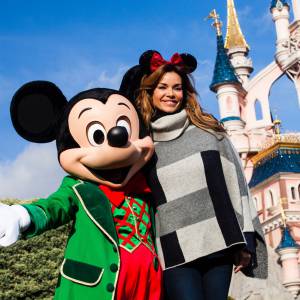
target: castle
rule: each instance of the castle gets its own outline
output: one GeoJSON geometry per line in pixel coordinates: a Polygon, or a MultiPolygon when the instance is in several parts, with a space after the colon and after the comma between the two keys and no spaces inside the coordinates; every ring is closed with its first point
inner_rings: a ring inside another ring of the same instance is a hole
{"type": "Polygon", "coordinates": [[[233,0],[227,0],[227,33],[224,41],[221,28],[222,24],[215,10],[210,13],[209,18],[215,19],[213,25],[216,29],[217,37],[217,53],[213,78],[210,88],[216,95],[219,107],[220,118],[240,156],[251,191],[265,235],[267,244],[274,249],[279,256],[279,260],[282,268],[282,283],[296,299],[300,291],[300,176],[300,133],[290,134],[280,134],[280,119],[273,120],[270,110],[269,99],[270,90],[275,81],[282,76],[287,76],[295,85],[300,106],[300,0],[292,0],[290,5],[287,0],[272,0],[270,4],[270,15],[274,22],[277,37],[274,61],[267,66],[251,79],[250,76],[253,70],[252,62],[249,56],[249,47],[241,29],[233,0]],[[293,11],[293,21],[289,21],[293,11]]]}

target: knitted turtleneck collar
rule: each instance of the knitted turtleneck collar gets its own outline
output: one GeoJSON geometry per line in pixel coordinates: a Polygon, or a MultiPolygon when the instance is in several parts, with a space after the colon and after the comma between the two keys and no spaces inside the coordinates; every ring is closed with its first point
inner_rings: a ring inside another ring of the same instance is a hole
{"type": "MultiPolygon", "coordinates": [[[[151,122],[152,136],[154,142],[170,141],[175,139],[182,135],[189,126],[192,125],[188,118],[187,114],[185,109],[183,109],[177,113],[170,114],[166,114],[160,113],[162,114],[158,118],[154,118],[154,122],[151,122]]],[[[215,136],[218,140],[222,140],[226,134],[225,132],[217,132],[211,129],[201,129],[215,136]]]]}
{"type": "Polygon", "coordinates": [[[168,141],[173,140],[182,135],[185,130],[186,130],[190,123],[185,109],[183,109],[177,113],[173,114],[168,114],[161,117],[157,119],[153,122],[151,123],[152,133],[152,137],[155,142],[168,141]]]}

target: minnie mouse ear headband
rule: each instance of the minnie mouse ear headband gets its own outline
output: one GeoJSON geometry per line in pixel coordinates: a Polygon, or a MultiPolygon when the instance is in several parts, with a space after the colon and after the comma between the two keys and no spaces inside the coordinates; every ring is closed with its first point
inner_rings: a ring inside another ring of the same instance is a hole
{"type": "Polygon", "coordinates": [[[141,55],[139,60],[139,64],[129,69],[125,74],[123,78],[119,89],[128,99],[135,100],[139,89],[141,80],[144,75],[148,75],[157,70],[160,66],[165,65],[172,65],[176,66],[181,70],[187,74],[192,73],[197,67],[197,61],[195,57],[189,54],[185,53],[181,54],[175,53],[169,61],[165,60],[158,51],[152,50],[148,50],[141,55]]]}
{"type": "Polygon", "coordinates": [[[169,61],[164,59],[161,54],[157,51],[153,50],[148,50],[141,55],[139,61],[140,66],[141,66],[147,74],[151,73],[155,71],[160,67],[163,65],[172,65],[176,66],[184,72],[188,74],[193,72],[197,67],[197,61],[194,56],[190,55],[191,54],[183,53],[181,54],[177,53],[173,54],[173,55],[169,61]]]}

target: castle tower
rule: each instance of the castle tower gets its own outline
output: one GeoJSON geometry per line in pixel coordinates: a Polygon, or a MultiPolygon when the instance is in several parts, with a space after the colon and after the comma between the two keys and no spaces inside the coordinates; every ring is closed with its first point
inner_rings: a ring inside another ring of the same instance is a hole
{"type": "Polygon", "coordinates": [[[300,7],[299,0],[292,0],[292,4],[294,16],[294,21],[290,24],[289,22],[290,8],[286,0],[272,0],[271,5],[271,11],[276,28],[277,37],[275,58],[281,70],[294,82],[298,97],[299,104],[300,106],[300,7]]]}
{"type": "Polygon", "coordinates": [[[287,289],[294,297],[296,299],[300,290],[300,275],[298,261],[298,254],[300,246],[297,244],[291,235],[288,227],[284,226],[282,234],[282,238],[280,243],[275,250],[279,256],[279,260],[281,264],[282,268],[282,274],[283,284],[287,289]]]}
{"type": "Polygon", "coordinates": [[[213,24],[217,31],[217,55],[212,83],[209,88],[217,94],[221,122],[223,123],[233,143],[241,157],[247,180],[251,178],[254,166],[252,162],[251,157],[262,150],[266,141],[271,140],[275,133],[270,108],[269,97],[272,86],[281,76],[286,75],[293,81],[297,92],[300,106],[300,7],[299,0],[292,0],[295,21],[289,24],[290,9],[287,0],[271,0],[270,10],[275,24],[277,37],[275,60],[249,80],[249,76],[253,69],[251,60],[248,58],[249,48],[241,29],[239,23],[233,0],[227,0],[227,28],[225,44],[221,32],[221,23],[214,10],[209,17],[215,20],[213,24]]]}
{"type": "Polygon", "coordinates": [[[289,55],[289,39],[290,35],[289,26],[289,11],[290,9],[287,0],[272,0],[270,9],[271,11],[273,20],[275,24],[277,37],[276,46],[276,55],[275,53],[276,60],[280,66],[284,65],[289,55]]]}
{"type": "Polygon", "coordinates": [[[282,269],[282,284],[296,297],[300,289],[300,282],[299,265],[298,261],[300,256],[298,243],[300,243],[300,162],[300,134],[280,134],[279,126],[280,121],[275,119],[275,134],[270,142],[266,144],[264,149],[251,158],[254,165],[253,175],[249,183],[250,190],[254,201],[263,230],[267,244],[274,249],[278,245],[276,251],[280,257],[282,269]],[[280,228],[284,226],[283,232],[280,228]]]}
{"type": "Polygon", "coordinates": [[[228,53],[231,63],[235,70],[235,72],[244,87],[249,81],[249,77],[253,70],[252,62],[248,55],[250,47],[248,45],[241,30],[238,19],[235,7],[233,0],[227,0],[227,29],[225,41],[225,47],[228,51],[228,53]]]}
{"type": "Polygon", "coordinates": [[[244,128],[244,123],[240,117],[240,107],[239,100],[240,96],[243,92],[243,88],[236,75],[224,48],[224,42],[221,30],[221,23],[218,16],[215,10],[210,14],[210,18],[212,18],[215,20],[213,25],[216,29],[217,35],[217,54],[215,64],[214,73],[210,89],[217,94],[218,103],[219,103],[220,120],[228,131],[233,130],[238,130],[244,128]]]}
{"type": "Polygon", "coordinates": [[[300,4],[298,0],[292,0],[293,11],[294,15],[294,21],[300,20],[300,4]]]}

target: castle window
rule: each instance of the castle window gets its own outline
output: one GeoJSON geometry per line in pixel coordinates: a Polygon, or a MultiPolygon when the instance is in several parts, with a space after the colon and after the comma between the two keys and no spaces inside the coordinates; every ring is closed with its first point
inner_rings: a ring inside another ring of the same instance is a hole
{"type": "Polygon", "coordinates": [[[258,206],[258,200],[255,196],[254,199],[254,203],[257,210],[259,209],[258,206]]]}
{"type": "Polygon", "coordinates": [[[257,122],[258,120],[262,120],[263,118],[263,116],[261,104],[259,100],[256,100],[254,106],[255,104],[255,110],[256,118],[257,122]]]}
{"type": "Polygon", "coordinates": [[[271,205],[272,207],[274,204],[274,200],[273,195],[271,190],[268,192],[270,193],[271,205]]]}
{"type": "Polygon", "coordinates": [[[266,204],[265,202],[266,208],[268,208],[274,206],[274,200],[273,195],[271,190],[269,190],[266,196],[267,196],[266,199],[266,204]]]}
{"type": "Polygon", "coordinates": [[[300,201],[300,183],[298,186],[298,195],[300,201]]]}
{"type": "Polygon", "coordinates": [[[262,209],[261,202],[260,203],[261,200],[257,197],[252,198],[254,199],[254,203],[257,210],[257,211],[261,209],[262,209]]]}
{"type": "Polygon", "coordinates": [[[291,193],[293,201],[295,199],[296,199],[295,191],[295,187],[291,187],[291,193]]]}

